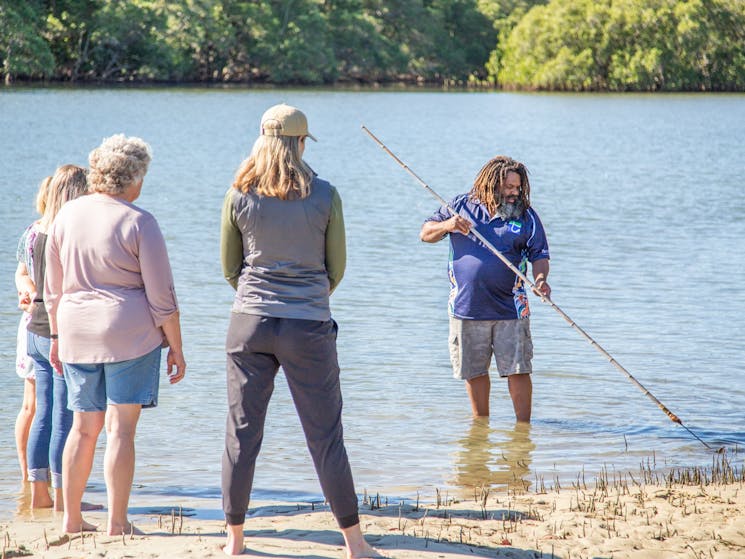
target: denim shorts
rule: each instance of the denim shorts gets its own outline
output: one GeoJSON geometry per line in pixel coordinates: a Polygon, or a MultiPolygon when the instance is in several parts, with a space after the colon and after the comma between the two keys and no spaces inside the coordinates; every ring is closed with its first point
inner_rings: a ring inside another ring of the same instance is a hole
{"type": "Polygon", "coordinates": [[[454,378],[467,380],[488,374],[492,355],[494,356],[500,377],[504,377],[516,374],[526,374],[532,372],[533,347],[528,318],[511,320],[467,320],[450,317],[449,349],[454,378]]]}
{"type": "Polygon", "coordinates": [[[159,375],[161,355],[161,346],[140,357],[115,363],[81,364],[63,363],[65,380],[68,387],[68,407],[74,411],[82,412],[105,411],[107,404],[140,404],[144,408],[157,406],[159,387],[159,375]]]}

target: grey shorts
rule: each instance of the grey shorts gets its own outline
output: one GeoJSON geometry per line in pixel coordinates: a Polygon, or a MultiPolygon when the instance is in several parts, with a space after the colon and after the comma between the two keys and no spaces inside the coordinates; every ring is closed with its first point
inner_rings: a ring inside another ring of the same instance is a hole
{"type": "Polygon", "coordinates": [[[492,356],[494,355],[500,377],[505,377],[515,374],[532,373],[531,361],[533,356],[533,346],[530,331],[529,319],[501,320],[464,320],[450,316],[449,349],[454,378],[467,380],[488,374],[492,356]]]}

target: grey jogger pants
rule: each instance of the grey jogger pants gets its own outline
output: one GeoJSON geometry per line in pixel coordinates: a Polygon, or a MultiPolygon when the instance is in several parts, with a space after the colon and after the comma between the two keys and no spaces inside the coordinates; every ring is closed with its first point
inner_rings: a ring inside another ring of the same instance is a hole
{"type": "Polygon", "coordinates": [[[226,341],[228,412],[222,468],[223,508],[228,525],[244,524],[256,463],[261,445],[267,408],[273,391],[275,374],[282,365],[323,492],[340,527],[346,528],[359,523],[357,498],[343,439],[342,420],[342,402],[336,346],[336,323],[332,320],[323,322],[232,313],[226,341]]]}

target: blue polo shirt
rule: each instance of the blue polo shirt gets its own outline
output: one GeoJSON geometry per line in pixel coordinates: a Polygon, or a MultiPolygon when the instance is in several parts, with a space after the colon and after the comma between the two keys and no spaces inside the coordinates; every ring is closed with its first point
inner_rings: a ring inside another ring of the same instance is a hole
{"type": "MultiPolygon", "coordinates": [[[[448,272],[451,286],[449,301],[449,313],[456,318],[478,320],[508,320],[528,317],[530,313],[524,282],[481,242],[471,234],[465,236],[459,233],[449,233],[450,249],[448,272]]],[[[485,238],[524,274],[527,274],[527,263],[549,258],[549,248],[544,229],[538,216],[532,208],[527,209],[519,219],[505,221],[499,217],[491,218],[484,206],[469,200],[468,194],[463,194],[452,200],[450,206],[463,217],[471,221],[480,234],[485,238]]],[[[451,217],[450,211],[444,205],[425,221],[445,221],[451,217]]]]}

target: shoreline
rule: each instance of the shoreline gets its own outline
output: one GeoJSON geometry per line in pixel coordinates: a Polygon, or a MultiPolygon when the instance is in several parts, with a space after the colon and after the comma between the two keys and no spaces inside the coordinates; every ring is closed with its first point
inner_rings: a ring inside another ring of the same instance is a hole
{"type": "Polygon", "coordinates": [[[691,89],[644,91],[588,90],[583,91],[527,88],[519,89],[500,86],[482,82],[471,83],[460,80],[430,81],[396,81],[364,82],[348,81],[318,84],[250,82],[168,81],[138,81],[96,80],[86,81],[14,79],[10,84],[0,82],[0,91],[27,90],[144,90],[178,90],[279,92],[294,91],[365,92],[391,92],[494,93],[536,95],[619,96],[704,96],[708,95],[725,96],[742,96],[745,90],[711,90],[691,89]]]}
{"type": "MultiPolygon", "coordinates": [[[[538,487],[536,493],[475,487],[471,496],[459,499],[438,492],[435,501],[427,503],[393,502],[380,495],[366,492],[360,506],[361,525],[369,542],[387,556],[400,559],[461,559],[465,557],[558,558],[610,557],[640,559],[690,557],[736,558],[745,556],[745,472],[723,460],[708,469],[693,468],[664,473],[642,468],[640,474],[604,474],[589,485],[580,477],[569,487],[538,487]]],[[[192,509],[187,502],[178,507],[130,507],[131,520],[145,535],[108,536],[100,532],[66,536],[59,531],[60,514],[46,510],[0,522],[3,557],[88,558],[150,557],[154,558],[225,557],[221,549],[226,534],[218,500],[204,500],[192,509]]],[[[265,501],[252,503],[246,518],[246,557],[326,559],[344,557],[343,539],[326,504],[265,501]]],[[[106,512],[85,513],[88,520],[105,526],[106,512]]]]}

